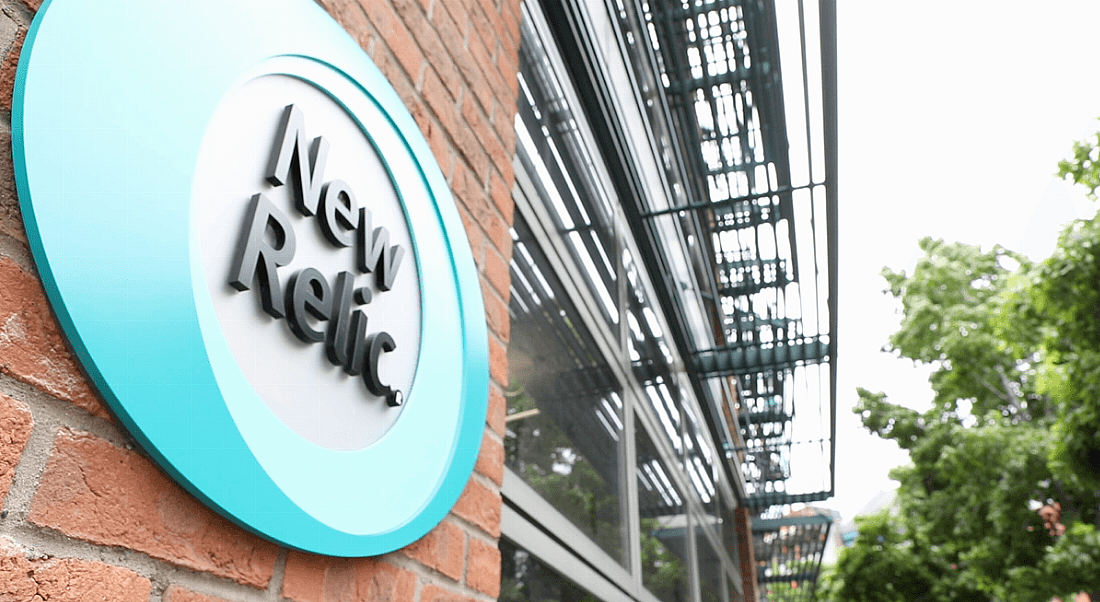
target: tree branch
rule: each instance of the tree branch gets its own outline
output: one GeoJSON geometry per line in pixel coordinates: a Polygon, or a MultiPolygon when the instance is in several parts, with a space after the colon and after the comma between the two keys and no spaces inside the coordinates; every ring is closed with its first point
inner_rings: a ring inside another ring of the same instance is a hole
{"type": "Polygon", "coordinates": [[[1018,396],[1013,390],[1011,386],[1012,382],[1007,376],[1002,366],[998,365],[995,369],[999,376],[1004,389],[1009,396],[1008,402],[1019,411],[1023,411],[1023,407],[1018,396]]]}

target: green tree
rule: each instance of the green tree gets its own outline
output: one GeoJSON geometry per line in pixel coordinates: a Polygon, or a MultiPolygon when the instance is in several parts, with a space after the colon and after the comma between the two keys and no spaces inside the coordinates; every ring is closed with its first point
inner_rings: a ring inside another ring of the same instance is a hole
{"type": "MultiPolygon", "coordinates": [[[[1047,387],[1059,400],[1056,440],[1052,466],[1059,477],[1077,486],[1094,492],[1100,489],[1100,284],[1100,219],[1076,221],[1062,233],[1057,250],[1041,267],[1040,280],[1036,287],[1036,305],[1049,319],[1051,331],[1046,343],[1051,369],[1047,387]]],[[[1088,138],[1074,144],[1073,157],[1059,163],[1059,175],[1087,189],[1089,198],[1097,200],[1096,190],[1100,185],[1100,130],[1088,138]]]]}
{"type": "Polygon", "coordinates": [[[1100,490],[1100,220],[1075,222],[1062,234],[1057,251],[1041,266],[1035,293],[1036,308],[1047,318],[1049,333],[1045,346],[1048,370],[1044,385],[1049,393],[1059,400],[1057,421],[1054,428],[1057,435],[1052,466],[1060,477],[1076,486],[1093,490],[1100,490]]]}
{"type": "Polygon", "coordinates": [[[856,518],[859,534],[853,546],[843,551],[835,568],[824,576],[819,594],[822,599],[862,602],[890,602],[953,599],[933,597],[934,586],[939,580],[941,571],[923,554],[904,538],[902,526],[887,510],[876,515],[856,518]]]}
{"type": "MultiPolygon", "coordinates": [[[[1052,257],[1038,264],[998,246],[987,252],[974,246],[928,239],[919,242],[924,255],[911,273],[883,270],[889,293],[900,302],[903,321],[885,349],[931,367],[932,405],[922,413],[890,402],[884,394],[860,389],[856,410],[869,430],[908,451],[911,463],[890,473],[900,483],[897,516],[884,515],[863,520],[855,546],[842,552],[836,568],[823,580],[822,599],[851,602],[899,600],[1048,602],[1053,596],[1068,598],[1078,591],[1100,592],[1100,353],[1100,219],[1076,221],[1065,230],[1052,257]],[[1061,508],[1052,524],[1035,511],[1038,505],[1061,508]]],[[[1087,187],[1092,198],[1100,184],[1100,135],[1074,146],[1074,157],[1060,164],[1060,173],[1087,187]]]]}

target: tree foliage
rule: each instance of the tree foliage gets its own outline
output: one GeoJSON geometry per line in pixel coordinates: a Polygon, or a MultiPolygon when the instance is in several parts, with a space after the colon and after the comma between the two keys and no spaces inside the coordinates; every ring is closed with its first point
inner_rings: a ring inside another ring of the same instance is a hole
{"type": "MultiPolygon", "coordinates": [[[[975,246],[927,238],[919,241],[923,254],[912,273],[883,270],[889,293],[901,303],[902,321],[885,350],[932,367],[930,382],[934,397],[929,410],[921,412],[890,402],[885,394],[859,389],[856,410],[868,430],[908,451],[911,463],[890,473],[900,484],[895,511],[861,520],[855,545],[845,550],[822,586],[822,599],[850,602],[929,600],[1049,602],[1056,595],[1068,600],[1078,591],[1100,592],[1100,371],[1100,219],[1076,221],[1065,230],[1052,257],[1038,264],[999,246],[986,252],[975,246]]],[[[1072,158],[1060,163],[1060,174],[1086,187],[1094,200],[1100,183],[1100,137],[1076,143],[1072,158]]]]}

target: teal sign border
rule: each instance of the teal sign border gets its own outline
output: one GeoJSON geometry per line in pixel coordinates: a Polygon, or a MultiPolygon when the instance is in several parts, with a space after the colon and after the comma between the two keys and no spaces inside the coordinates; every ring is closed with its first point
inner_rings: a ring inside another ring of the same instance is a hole
{"type": "Polygon", "coordinates": [[[18,192],[32,252],[59,323],[88,376],[123,425],[166,472],[209,506],[251,531],[294,548],[335,556],[370,556],[396,550],[422,537],[445,517],[462,492],[475,463],[482,437],[488,394],[488,348],[480,282],[465,233],[445,179],[413,118],[384,76],[343,29],[310,0],[248,0],[126,1],[46,0],[36,16],[22,50],[13,99],[13,151],[18,192]],[[236,367],[213,314],[191,225],[191,183],[203,133],[221,98],[247,77],[279,64],[301,64],[328,74],[316,80],[291,72],[335,98],[361,126],[380,154],[403,202],[420,268],[423,326],[419,367],[400,418],[380,441],[355,452],[330,451],[302,440],[265,409],[236,367]],[[340,101],[351,89],[355,102],[340,101]]]}

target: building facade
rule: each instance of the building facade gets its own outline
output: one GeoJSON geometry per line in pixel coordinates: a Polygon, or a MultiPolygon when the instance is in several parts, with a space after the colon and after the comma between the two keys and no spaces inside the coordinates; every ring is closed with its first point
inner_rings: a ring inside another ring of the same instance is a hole
{"type": "MultiPolygon", "coordinates": [[[[835,126],[832,3],[781,8],[764,1],[701,0],[692,2],[460,0],[317,0],[384,73],[418,124],[454,194],[481,280],[489,338],[489,408],[475,471],[450,514],[422,540],[385,556],[344,560],[285,549],[247,532],[199,503],[162,473],[107,411],[65,345],[36,274],[16,193],[8,139],[0,166],[0,456],[0,600],[326,601],[349,600],[608,600],[729,602],[759,599],[763,571],[770,582],[787,580],[780,560],[758,557],[752,521],[787,534],[789,505],[824,499],[831,493],[835,365],[835,126]]],[[[10,139],[12,92],[22,43],[40,0],[0,0],[0,40],[7,49],[0,75],[5,132],[10,139]]],[[[789,582],[811,584],[816,575],[800,553],[789,582]]]]}

